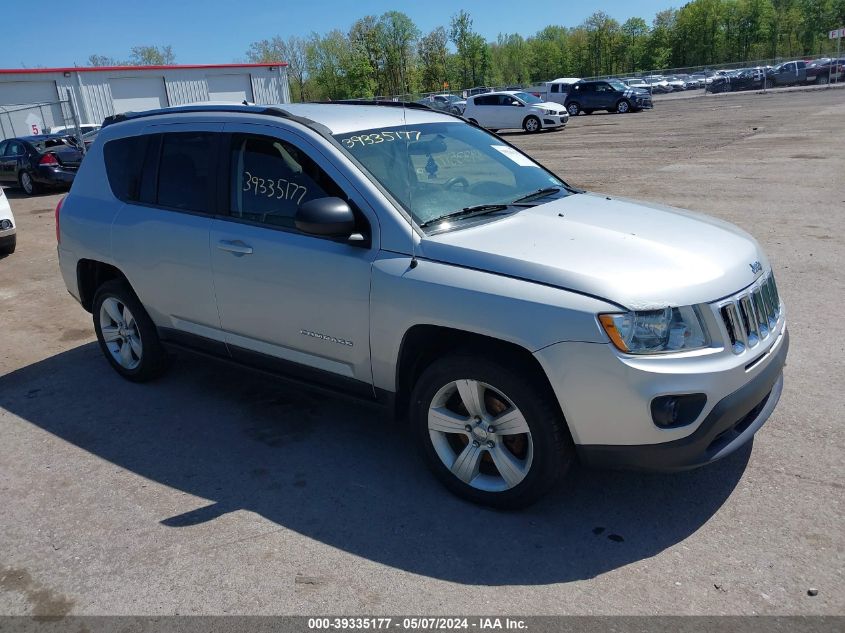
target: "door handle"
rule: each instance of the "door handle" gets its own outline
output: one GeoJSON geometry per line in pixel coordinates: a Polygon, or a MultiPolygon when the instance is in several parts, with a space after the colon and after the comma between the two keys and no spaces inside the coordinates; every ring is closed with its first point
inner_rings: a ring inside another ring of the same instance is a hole
{"type": "Polygon", "coordinates": [[[239,240],[234,241],[224,240],[218,241],[217,247],[221,250],[233,253],[237,256],[240,256],[253,253],[253,248],[239,240]]]}

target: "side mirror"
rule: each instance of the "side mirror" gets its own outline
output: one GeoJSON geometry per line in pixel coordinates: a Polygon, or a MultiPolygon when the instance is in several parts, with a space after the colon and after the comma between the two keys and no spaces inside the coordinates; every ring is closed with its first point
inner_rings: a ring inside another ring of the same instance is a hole
{"type": "Polygon", "coordinates": [[[311,200],[302,204],[298,209],[295,216],[295,225],[297,229],[307,234],[331,237],[349,237],[355,229],[355,217],[349,205],[342,199],[335,197],[327,197],[311,200]]]}

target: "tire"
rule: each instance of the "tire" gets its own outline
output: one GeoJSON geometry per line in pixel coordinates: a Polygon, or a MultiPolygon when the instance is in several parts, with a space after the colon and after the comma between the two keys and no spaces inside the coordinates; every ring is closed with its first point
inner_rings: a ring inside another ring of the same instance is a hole
{"type": "Polygon", "coordinates": [[[539,118],[533,115],[525,118],[523,122],[523,130],[527,133],[539,133],[542,129],[542,124],[539,118]]]}
{"type": "Polygon", "coordinates": [[[815,82],[816,84],[821,85],[826,85],[829,83],[827,75],[821,75],[821,74],[816,77],[815,82]]]}
{"type": "Polygon", "coordinates": [[[169,365],[169,357],[160,342],[156,328],[141,303],[126,283],[120,280],[111,280],[100,286],[95,295],[93,305],[93,322],[99,345],[106,358],[118,374],[124,378],[133,382],[146,382],[156,379],[164,373],[169,365]]]}
{"type": "Polygon", "coordinates": [[[630,102],[626,99],[621,99],[616,105],[615,111],[618,113],[623,114],[629,113],[631,110],[631,106],[630,102]]]}
{"type": "Polygon", "coordinates": [[[0,256],[6,256],[10,255],[14,253],[16,249],[16,235],[13,235],[12,238],[8,244],[0,249],[0,256]]]}
{"type": "Polygon", "coordinates": [[[29,196],[36,195],[40,189],[39,185],[33,180],[31,174],[27,171],[22,171],[19,175],[18,179],[20,188],[24,191],[25,194],[29,196]]]}
{"type": "Polygon", "coordinates": [[[580,104],[574,101],[569,103],[566,107],[568,112],[571,117],[577,116],[581,113],[580,104]]]}
{"type": "Polygon", "coordinates": [[[555,484],[575,460],[575,450],[556,401],[533,379],[534,373],[519,370],[470,352],[459,352],[436,361],[426,368],[415,384],[411,397],[409,417],[424,460],[439,480],[454,494],[475,503],[502,509],[518,509],[534,503],[555,484]],[[474,394],[483,409],[479,418],[470,414],[479,411],[478,405],[465,406],[460,389],[467,394],[474,394]],[[500,425],[511,423],[511,433],[496,432],[497,419],[500,425]],[[507,465],[508,479],[503,476],[498,464],[507,465]],[[452,470],[463,471],[463,479],[452,470]],[[507,423],[501,417],[511,415],[507,423]],[[528,429],[522,434],[516,429],[528,429]]]}

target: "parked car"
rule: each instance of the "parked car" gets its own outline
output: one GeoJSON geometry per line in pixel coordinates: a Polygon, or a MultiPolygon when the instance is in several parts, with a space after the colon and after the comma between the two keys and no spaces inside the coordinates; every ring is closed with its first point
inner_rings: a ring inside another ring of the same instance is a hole
{"type": "Polygon", "coordinates": [[[545,102],[556,103],[563,106],[567,95],[572,86],[580,80],[580,78],[559,78],[552,81],[540,83],[526,90],[545,102]]]}
{"type": "Polygon", "coordinates": [[[735,73],[729,77],[729,89],[732,91],[753,90],[762,89],[766,75],[766,69],[761,67],[744,69],[735,73]]]}
{"type": "Polygon", "coordinates": [[[547,103],[529,93],[518,91],[500,91],[468,97],[464,117],[468,120],[490,130],[511,129],[522,129],[529,133],[539,132],[544,129],[554,129],[564,127],[570,118],[563,106],[556,103],[547,103]]]}
{"type": "Polygon", "coordinates": [[[669,88],[673,91],[677,92],[686,90],[686,82],[678,77],[673,75],[669,75],[664,78],[667,83],[669,88]]]}
{"type": "Polygon", "coordinates": [[[836,82],[842,81],[845,77],[845,61],[828,58],[815,60],[807,64],[806,69],[806,75],[805,82],[825,85],[831,81],[836,82]]]}
{"type": "Polygon", "coordinates": [[[443,111],[457,115],[462,115],[466,105],[466,100],[451,94],[439,94],[437,95],[430,95],[420,100],[419,102],[434,109],[443,111]]]}
{"type": "Polygon", "coordinates": [[[642,79],[651,86],[651,91],[655,93],[665,93],[672,92],[672,89],[667,80],[661,76],[647,76],[642,79]]]}
{"type": "Polygon", "coordinates": [[[775,67],[767,74],[766,83],[766,88],[772,88],[778,86],[786,86],[804,83],[807,81],[807,65],[805,61],[801,60],[796,60],[783,63],[775,67]]]}
{"type": "Polygon", "coordinates": [[[725,222],[662,206],[614,199],[575,190],[523,152],[478,127],[422,107],[302,103],[279,106],[184,107],[116,116],[102,129],[71,190],[56,209],[59,265],[67,289],[90,313],[103,356],[120,377],[137,382],[154,380],[169,368],[169,349],[193,350],[380,403],[410,422],[411,436],[434,474],[453,492],[475,502],[506,508],[521,507],[543,495],[577,459],[589,464],[677,471],[720,460],[748,443],[772,413],[781,395],[788,337],[785,315],[767,256],[751,235],[725,222]]]}
{"type": "MultiPolygon", "coordinates": [[[[61,125],[59,126],[54,126],[48,129],[48,134],[53,135],[65,135],[70,134],[72,135],[76,133],[76,127],[73,125],[61,125]]],[[[102,124],[82,123],[79,125],[81,133],[83,135],[100,129],[102,124]]]]}
{"type": "Polygon", "coordinates": [[[582,112],[589,114],[597,110],[606,110],[610,112],[625,113],[653,108],[652,96],[646,91],[632,88],[617,80],[596,80],[594,81],[582,81],[575,84],[566,99],[566,108],[570,116],[576,116],[582,112]]]}
{"type": "Polygon", "coordinates": [[[59,135],[38,135],[10,139],[0,142],[0,185],[18,185],[27,195],[34,195],[43,187],[56,187],[69,186],[73,181],[82,159],[82,153],[72,137],[59,135]]]}
{"type": "Polygon", "coordinates": [[[642,91],[651,92],[651,85],[646,82],[641,78],[626,78],[621,81],[630,88],[644,90],[642,91]]]}
{"type": "Polygon", "coordinates": [[[474,87],[469,89],[465,91],[467,97],[472,96],[478,94],[482,94],[492,92],[494,88],[481,86],[479,87],[474,87]]]}
{"type": "Polygon", "coordinates": [[[2,186],[0,186],[0,256],[9,255],[15,252],[16,245],[16,229],[15,220],[8,200],[2,186]]]}

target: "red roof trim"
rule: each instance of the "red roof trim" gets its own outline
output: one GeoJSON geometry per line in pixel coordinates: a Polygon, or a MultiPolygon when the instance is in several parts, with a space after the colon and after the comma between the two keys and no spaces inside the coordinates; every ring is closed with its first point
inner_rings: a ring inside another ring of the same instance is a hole
{"type": "Polygon", "coordinates": [[[0,74],[40,74],[51,73],[84,72],[126,71],[149,70],[158,70],[205,69],[248,68],[269,67],[278,66],[285,67],[289,65],[285,62],[267,63],[227,64],[205,64],[171,65],[129,66],[76,67],[54,68],[8,69],[0,69],[0,74]]]}

